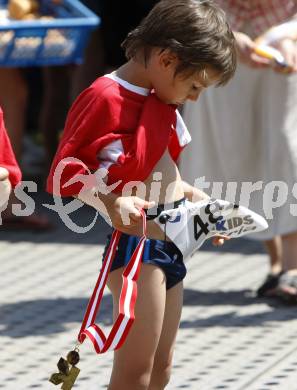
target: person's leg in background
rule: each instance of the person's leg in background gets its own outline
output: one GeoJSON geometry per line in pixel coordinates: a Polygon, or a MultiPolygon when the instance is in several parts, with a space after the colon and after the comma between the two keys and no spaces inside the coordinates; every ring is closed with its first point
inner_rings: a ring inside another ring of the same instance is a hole
{"type": "Polygon", "coordinates": [[[270,258],[270,262],[271,274],[275,275],[279,274],[282,270],[282,261],[283,255],[282,240],[280,236],[277,236],[273,238],[273,239],[265,241],[264,244],[268,253],[270,258]]]}
{"type": "Polygon", "coordinates": [[[21,162],[21,155],[23,143],[23,139],[27,104],[28,90],[25,78],[23,77],[22,72],[19,68],[0,68],[0,83],[1,87],[0,92],[0,104],[3,109],[6,126],[12,145],[15,154],[18,161],[21,162]]]}
{"type": "Polygon", "coordinates": [[[276,237],[269,241],[265,241],[265,245],[270,258],[270,264],[271,270],[264,282],[257,291],[258,296],[279,296],[287,301],[295,303],[297,302],[297,232],[293,232],[293,233],[276,237]]]}
{"type": "MultiPolygon", "coordinates": [[[[73,74],[71,95],[72,101],[97,78],[101,76],[105,73],[105,56],[103,40],[102,27],[104,18],[103,13],[104,3],[111,0],[82,0],[82,3],[97,15],[98,15],[101,21],[100,25],[96,29],[91,32],[88,43],[84,52],[84,59],[82,64],[76,66],[73,74]]],[[[118,48],[114,48],[115,52],[118,48]]]]}
{"type": "Polygon", "coordinates": [[[283,255],[282,240],[280,236],[277,236],[272,239],[264,241],[264,245],[269,256],[270,265],[270,270],[265,280],[262,285],[258,288],[257,293],[259,297],[275,295],[277,286],[281,275],[283,264],[282,265],[283,259],[283,255]]]}
{"type": "Polygon", "coordinates": [[[283,258],[282,262],[283,266],[283,274],[280,276],[279,281],[277,288],[277,294],[288,302],[295,303],[297,302],[297,231],[289,234],[281,236],[282,241],[283,253],[283,258]]]}
{"type": "Polygon", "coordinates": [[[105,72],[104,51],[103,47],[102,32],[100,27],[91,33],[90,39],[85,51],[84,62],[80,65],[76,66],[73,72],[71,94],[71,100],[73,101],[79,94],[99,77],[103,75],[105,72]]]}
{"type": "Polygon", "coordinates": [[[42,133],[43,137],[45,152],[45,170],[44,175],[47,176],[49,168],[58,146],[59,134],[63,129],[68,109],[69,109],[70,103],[71,78],[73,73],[73,65],[67,65],[63,66],[43,67],[43,98],[39,120],[39,128],[42,133]]]}
{"type": "Polygon", "coordinates": [[[284,271],[297,274],[297,232],[295,232],[290,234],[284,235],[282,236],[283,256],[283,265],[284,271]]]}
{"type": "MultiPolygon", "coordinates": [[[[263,168],[263,177],[266,177],[267,183],[281,183],[279,191],[279,195],[283,196],[284,201],[282,206],[274,209],[273,213],[273,218],[269,223],[271,231],[279,235],[278,240],[278,246],[276,252],[276,262],[272,267],[272,271],[281,271],[275,291],[276,295],[282,299],[297,304],[297,219],[294,213],[295,203],[294,189],[297,178],[297,166],[296,143],[297,130],[296,125],[297,115],[296,110],[297,88],[297,74],[285,75],[281,75],[271,71],[262,78],[263,82],[261,92],[263,97],[261,100],[261,119],[263,135],[262,142],[266,147],[262,149],[263,157],[265,164],[265,171],[263,168]],[[277,265],[278,259],[281,258],[279,266],[277,265]],[[273,92],[277,90],[277,95],[273,92]]],[[[266,206],[271,207],[272,199],[266,199],[266,206]]],[[[263,208],[264,206],[264,195],[263,197],[263,208]]]]}

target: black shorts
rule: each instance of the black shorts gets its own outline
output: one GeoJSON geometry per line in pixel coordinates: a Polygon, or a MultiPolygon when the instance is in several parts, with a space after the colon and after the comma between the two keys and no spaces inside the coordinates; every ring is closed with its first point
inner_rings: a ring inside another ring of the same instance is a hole
{"type": "MultiPolygon", "coordinates": [[[[169,289],[177,284],[185,278],[187,272],[186,267],[183,261],[183,255],[173,242],[150,239],[146,239],[142,259],[142,263],[147,264],[152,264],[159,267],[164,273],[166,277],[166,289],[169,289]]],[[[110,271],[111,272],[121,267],[125,267],[128,263],[140,239],[140,237],[122,233],[118,244],[116,252],[110,271]]],[[[110,235],[104,251],[103,258],[104,259],[106,253],[112,236],[110,235]]],[[[175,206],[183,202],[184,200],[176,202],[175,206]]],[[[162,210],[165,206],[158,206],[158,209],[162,210]]]]}

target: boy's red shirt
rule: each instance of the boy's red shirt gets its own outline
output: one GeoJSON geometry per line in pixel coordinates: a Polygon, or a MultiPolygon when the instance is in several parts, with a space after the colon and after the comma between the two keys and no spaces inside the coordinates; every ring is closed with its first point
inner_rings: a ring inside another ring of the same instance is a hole
{"type": "MultiPolygon", "coordinates": [[[[80,180],[68,186],[67,181],[76,178],[80,175],[86,175],[90,172],[94,172],[101,167],[108,167],[107,185],[122,181],[113,191],[119,193],[125,184],[131,181],[143,181],[147,178],[158,161],[164,153],[167,147],[173,159],[177,159],[180,152],[186,143],[184,135],[181,143],[175,130],[177,122],[176,107],[161,102],[157,97],[152,94],[145,96],[125,88],[114,80],[108,77],[102,77],[97,80],[77,98],[69,112],[62,138],[51,168],[47,183],[47,191],[62,196],[70,196],[78,194],[84,186],[80,180]],[[63,170],[61,177],[58,181],[54,180],[54,174],[59,163],[63,170]],[[115,158],[112,149],[106,151],[110,145],[120,145],[115,158]],[[68,158],[72,158],[72,161],[64,161],[68,158]],[[104,162],[101,158],[106,155],[104,162]]],[[[94,182],[90,181],[84,189],[94,186],[94,182]]]]}
{"type": "Polygon", "coordinates": [[[0,166],[8,170],[9,174],[9,179],[13,188],[21,181],[21,172],[17,162],[13,151],[11,145],[4,123],[3,114],[1,107],[0,109],[0,166]]]}

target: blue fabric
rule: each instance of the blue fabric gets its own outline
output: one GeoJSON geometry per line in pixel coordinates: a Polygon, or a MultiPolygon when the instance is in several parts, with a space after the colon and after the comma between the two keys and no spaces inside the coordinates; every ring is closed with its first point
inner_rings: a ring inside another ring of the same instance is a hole
{"type": "MultiPolygon", "coordinates": [[[[186,267],[183,261],[183,256],[177,247],[171,242],[160,240],[147,239],[145,242],[142,260],[143,264],[152,264],[162,269],[166,277],[166,289],[168,290],[183,280],[187,272],[186,267]]],[[[110,272],[119,268],[127,265],[140,239],[140,237],[130,235],[122,233],[119,242],[115,256],[111,267],[110,272]]],[[[109,235],[103,256],[103,260],[106,254],[110,241],[111,235],[109,235]]]]}

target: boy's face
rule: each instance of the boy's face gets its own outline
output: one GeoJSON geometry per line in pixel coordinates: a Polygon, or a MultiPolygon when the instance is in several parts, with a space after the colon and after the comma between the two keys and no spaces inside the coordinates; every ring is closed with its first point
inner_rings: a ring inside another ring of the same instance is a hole
{"type": "Polygon", "coordinates": [[[205,70],[188,75],[181,73],[175,75],[175,71],[178,64],[178,60],[175,55],[164,52],[163,58],[161,52],[159,60],[157,63],[159,69],[154,74],[153,87],[159,99],[168,104],[183,105],[187,100],[196,101],[204,90],[208,87],[217,83],[220,78],[220,73],[208,66],[205,70]]]}

